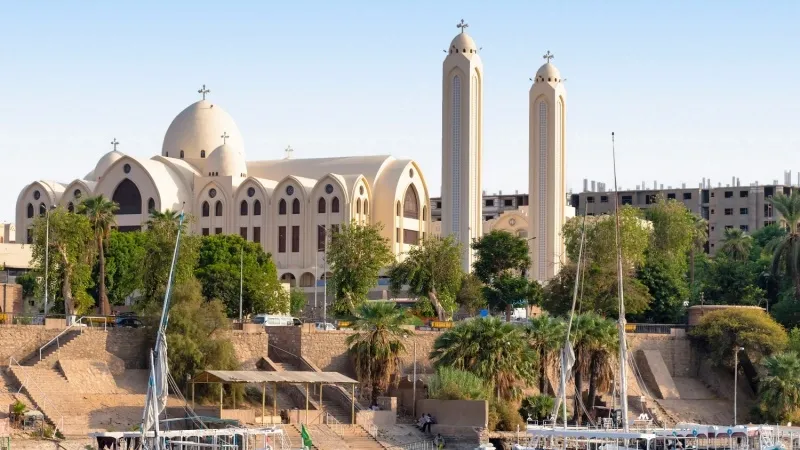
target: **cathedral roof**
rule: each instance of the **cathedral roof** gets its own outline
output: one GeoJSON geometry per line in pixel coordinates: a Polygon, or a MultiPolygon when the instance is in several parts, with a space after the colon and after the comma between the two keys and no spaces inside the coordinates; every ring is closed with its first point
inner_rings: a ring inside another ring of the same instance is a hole
{"type": "Polygon", "coordinates": [[[115,162],[126,155],[116,150],[112,150],[101,157],[95,167],[93,171],[85,177],[88,180],[94,181],[98,181],[98,178],[103,176],[103,175],[111,166],[115,162]]]}
{"type": "Polygon", "coordinates": [[[226,143],[240,152],[244,150],[242,137],[237,126],[231,116],[219,106],[204,99],[190,105],[177,115],[170,125],[165,135],[162,147],[162,156],[177,158],[183,151],[185,159],[202,159],[201,152],[208,154],[223,142],[222,135],[227,134],[226,143]]]}
{"type": "Polygon", "coordinates": [[[226,143],[218,147],[211,153],[206,162],[205,168],[205,172],[214,174],[212,176],[223,176],[246,177],[247,172],[247,168],[244,156],[241,151],[231,145],[226,143]]]}
{"type": "Polygon", "coordinates": [[[318,180],[329,174],[338,174],[343,176],[363,174],[369,183],[373,184],[380,174],[386,164],[394,160],[390,155],[377,155],[375,156],[362,156],[304,159],[291,159],[252,161],[247,163],[248,174],[255,177],[277,180],[281,180],[288,174],[318,180]]]}
{"type": "Polygon", "coordinates": [[[540,67],[536,73],[536,77],[537,81],[553,81],[553,82],[561,80],[560,72],[553,63],[548,62],[540,67]]]}

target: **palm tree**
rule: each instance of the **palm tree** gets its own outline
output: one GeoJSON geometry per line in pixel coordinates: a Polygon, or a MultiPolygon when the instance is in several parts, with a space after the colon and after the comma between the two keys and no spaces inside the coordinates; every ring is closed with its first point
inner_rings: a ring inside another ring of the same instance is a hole
{"type": "Polygon", "coordinates": [[[564,335],[566,331],[566,325],[562,319],[553,317],[546,313],[531,319],[526,330],[528,339],[532,348],[537,352],[539,361],[539,392],[543,395],[548,394],[547,374],[548,370],[555,368],[558,362],[557,356],[564,342],[564,335]]]}
{"type": "Polygon", "coordinates": [[[115,223],[115,214],[118,209],[118,205],[114,202],[101,195],[86,198],[78,207],[76,212],[87,216],[91,224],[97,245],[99,270],[98,271],[98,301],[100,305],[100,311],[101,315],[111,315],[111,309],[106,290],[105,249],[112,225],[115,223]]]}
{"type": "Polygon", "coordinates": [[[699,216],[693,215],[694,222],[692,232],[692,244],[690,248],[690,287],[694,289],[695,269],[695,257],[696,251],[703,249],[708,239],[708,222],[699,216]]]}
{"type": "Polygon", "coordinates": [[[615,321],[597,316],[593,322],[593,326],[589,332],[592,338],[590,352],[588,373],[590,378],[588,397],[589,403],[586,408],[590,411],[594,410],[596,391],[608,392],[613,384],[615,373],[615,364],[619,347],[618,329],[615,321]]]}
{"type": "Polygon", "coordinates": [[[522,328],[493,317],[471,319],[460,323],[443,334],[436,339],[430,357],[434,362],[435,367],[451,367],[472,372],[486,381],[492,383],[499,398],[513,398],[518,392],[518,386],[529,385],[536,380],[536,354],[530,346],[522,328]]]}
{"type": "Polygon", "coordinates": [[[722,244],[719,250],[735,261],[744,261],[749,258],[751,247],[752,249],[752,237],[746,234],[741,229],[729,228],[724,229],[724,236],[722,240],[722,244]]]}
{"type": "Polygon", "coordinates": [[[800,254],[800,233],[797,228],[800,221],[800,192],[796,191],[789,196],[781,194],[776,195],[769,200],[781,216],[781,223],[787,229],[787,234],[770,243],[769,247],[773,252],[772,272],[776,275],[782,266],[787,276],[792,280],[795,288],[795,300],[800,300],[800,266],[798,261],[800,254]]]}
{"type": "Polygon", "coordinates": [[[346,341],[354,364],[357,377],[365,386],[371,388],[371,398],[374,402],[379,395],[387,389],[394,374],[399,381],[400,360],[399,355],[406,350],[401,340],[413,334],[410,330],[402,327],[407,321],[407,315],[392,302],[366,302],[357,309],[352,326],[356,333],[348,337],[346,341]]]}
{"type": "Polygon", "coordinates": [[[173,224],[177,225],[179,222],[180,212],[167,209],[163,211],[151,210],[146,224],[148,228],[152,228],[161,224],[173,224]]]}
{"type": "Polygon", "coordinates": [[[800,358],[796,352],[784,352],[765,358],[764,365],[768,374],[759,382],[759,393],[762,410],[771,421],[783,421],[796,413],[800,404],[800,358]]]}
{"type": "Polygon", "coordinates": [[[575,363],[573,367],[573,373],[575,389],[575,393],[573,411],[573,421],[579,424],[582,417],[580,401],[583,391],[583,374],[587,373],[590,365],[592,351],[594,344],[593,328],[595,327],[595,322],[602,319],[594,313],[583,313],[574,317],[570,338],[575,356],[575,363]]]}

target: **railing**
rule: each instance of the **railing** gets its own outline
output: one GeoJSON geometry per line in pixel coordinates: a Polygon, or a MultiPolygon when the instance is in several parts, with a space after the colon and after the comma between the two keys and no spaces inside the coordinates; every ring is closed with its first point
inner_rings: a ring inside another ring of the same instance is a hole
{"type": "Polygon", "coordinates": [[[626,326],[626,333],[645,334],[663,334],[667,335],[672,334],[672,330],[687,330],[689,325],[683,324],[660,324],[638,323],[628,323],[626,326]]]}
{"type": "Polygon", "coordinates": [[[81,316],[68,326],[52,339],[39,348],[39,359],[41,362],[44,349],[54,343],[55,343],[60,350],[60,339],[71,330],[75,328],[79,329],[82,332],[84,328],[97,328],[102,327],[105,332],[109,326],[113,327],[116,319],[116,316],[81,316]]]}
{"type": "Polygon", "coordinates": [[[392,446],[388,447],[388,450],[436,450],[436,445],[433,440],[427,440],[396,446],[392,446]]]}
{"type": "MultiPolygon", "coordinates": [[[[26,376],[24,381],[20,379],[20,387],[16,394],[19,394],[24,387],[28,392],[30,394],[31,400],[35,401],[40,409],[48,408],[49,411],[51,407],[58,415],[58,421],[48,413],[57,431],[63,432],[64,428],[64,416],[57,407],[49,400],[47,396],[37,383],[33,382],[29,374],[26,369],[26,376]],[[41,403],[38,399],[33,399],[33,392],[31,392],[31,385],[33,385],[38,391],[42,398],[41,403]]],[[[9,369],[13,364],[20,368],[25,369],[13,356],[9,358],[9,369]]]]}

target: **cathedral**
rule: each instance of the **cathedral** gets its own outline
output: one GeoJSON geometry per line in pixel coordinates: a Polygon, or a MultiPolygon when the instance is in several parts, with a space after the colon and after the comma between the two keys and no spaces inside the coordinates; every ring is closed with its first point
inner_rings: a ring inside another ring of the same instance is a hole
{"type": "Polygon", "coordinates": [[[470,244],[490,229],[506,229],[528,239],[532,261],[531,278],[544,283],[557,273],[566,255],[560,229],[572,211],[566,204],[565,171],[566,94],[564,82],[548,51],[529,91],[529,195],[517,211],[506,211],[502,217],[485,215],[482,185],[484,71],[477,44],[466,31],[469,25],[462,20],[444,58],[442,73],[441,199],[432,199],[420,166],[414,161],[385,155],[307,159],[291,159],[289,148],[285,159],[254,161],[246,160],[244,141],[232,117],[221,106],[205,98],[209,92],[204,85],[198,92],[201,99],[181,111],[167,128],[160,154],[147,159],[123,153],[115,138],[110,149],[86,175],[69,182],[38,180],[26,186],[19,195],[16,207],[17,239],[31,241],[31,227],[35,217],[58,205],[71,210],[86,196],[103,195],[119,204],[117,228],[124,231],[141,230],[151,211],[184,210],[195,218],[192,231],[202,235],[233,233],[260,245],[274,256],[281,279],[293,286],[316,287],[327,271],[324,261],[328,231],[353,221],[363,224],[380,223],[394,254],[399,258],[428,234],[455,236],[464,249],[462,268],[469,272],[475,259],[470,244]],[[432,207],[442,220],[432,225],[432,207]]]}
{"type": "Polygon", "coordinates": [[[33,219],[55,205],[73,210],[83,197],[101,195],[118,203],[117,228],[123,231],[139,230],[145,225],[150,211],[183,210],[195,218],[192,231],[198,234],[239,234],[247,240],[261,244],[265,251],[272,253],[282,280],[293,286],[312,287],[325,275],[326,232],[353,221],[363,224],[380,223],[394,253],[400,256],[425,236],[429,222],[429,190],[419,166],[415,161],[383,155],[369,156],[247,161],[244,140],[232,117],[219,105],[205,98],[209,91],[204,86],[198,92],[203,98],[182,110],[167,128],[160,154],[147,159],[125,154],[114,139],[111,151],[102,156],[87,174],[69,182],[39,180],[27,185],[19,195],[16,207],[16,225],[30,243],[33,219]]]}

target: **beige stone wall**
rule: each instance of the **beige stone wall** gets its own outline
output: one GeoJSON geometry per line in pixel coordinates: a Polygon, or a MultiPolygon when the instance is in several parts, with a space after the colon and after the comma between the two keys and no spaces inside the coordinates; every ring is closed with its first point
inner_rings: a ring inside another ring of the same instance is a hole
{"type": "Polygon", "coordinates": [[[22,295],[22,285],[16,284],[0,283],[0,304],[1,312],[8,313],[24,313],[24,307],[22,295]]]}
{"type": "Polygon", "coordinates": [[[256,365],[260,359],[268,356],[268,335],[263,331],[256,333],[249,333],[237,330],[233,330],[227,332],[225,337],[229,338],[233,346],[236,358],[241,363],[240,370],[258,370],[256,365]]]}
{"type": "Polygon", "coordinates": [[[668,370],[673,377],[685,377],[694,375],[691,370],[696,360],[690,339],[685,336],[680,336],[653,334],[627,334],[627,340],[629,349],[629,353],[636,355],[638,351],[653,350],[659,350],[668,370]]]}
{"type": "Polygon", "coordinates": [[[43,326],[27,325],[0,325],[0,366],[7,366],[9,363],[9,358],[13,356],[16,360],[21,361],[26,357],[38,351],[39,348],[58,334],[60,330],[46,330],[43,326]]]}
{"type": "Polygon", "coordinates": [[[102,361],[106,362],[114,373],[127,369],[148,369],[147,357],[150,340],[147,329],[143,328],[138,329],[130,328],[110,328],[106,331],[100,329],[96,330],[87,328],[77,337],[43,360],[40,364],[54,366],[58,360],[83,360],[102,361]]]}

